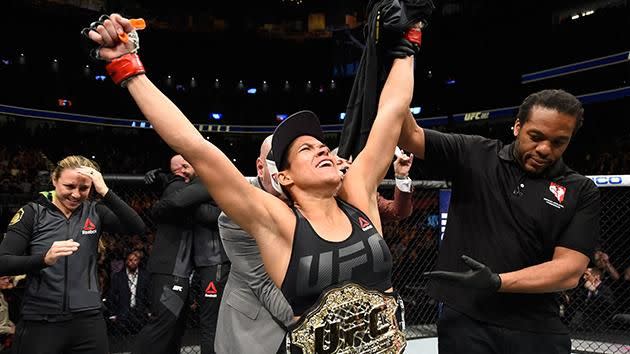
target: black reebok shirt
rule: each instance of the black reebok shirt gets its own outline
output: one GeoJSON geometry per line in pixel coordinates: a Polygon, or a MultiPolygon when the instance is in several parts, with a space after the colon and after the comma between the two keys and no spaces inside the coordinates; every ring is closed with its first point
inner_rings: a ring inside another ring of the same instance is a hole
{"type": "MultiPolygon", "coordinates": [[[[599,191],[591,180],[570,169],[560,160],[539,177],[526,174],[512,156],[513,144],[505,146],[499,141],[476,136],[445,134],[425,129],[425,157],[428,167],[452,182],[452,192],[445,235],[441,245],[436,270],[461,272],[469,270],[459,257],[465,254],[487,265],[496,273],[507,273],[552,260],[555,247],[563,247],[578,251],[591,258],[600,233],[599,222],[600,206],[599,191]]],[[[497,293],[486,295],[473,289],[462,289],[436,280],[429,283],[429,294],[455,309],[477,320],[513,329],[549,333],[568,333],[567,329],[560,321],[555,294],[531,294],[497,293]]]]}

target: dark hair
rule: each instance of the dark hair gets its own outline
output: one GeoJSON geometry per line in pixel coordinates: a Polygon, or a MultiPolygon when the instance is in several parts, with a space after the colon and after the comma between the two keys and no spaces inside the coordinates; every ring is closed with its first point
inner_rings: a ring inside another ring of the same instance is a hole
{"type": "Polygon", "coordinates": [[[525,124],[528,120],[530,116],[531,109],[536,106],[553,109],[561,113],[576,117],[576,125],[573,134],[575,134],[583,124],[583,114],[584,110],[580,101],[573,95],[563,90],[547,89],[529,95],[520,106],[516,118],[521,124],[525,124]]]}

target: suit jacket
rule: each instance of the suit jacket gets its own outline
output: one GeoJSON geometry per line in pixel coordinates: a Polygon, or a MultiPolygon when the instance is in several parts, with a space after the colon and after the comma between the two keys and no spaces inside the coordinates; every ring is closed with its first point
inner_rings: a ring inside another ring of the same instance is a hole
{"type": "MultiPolygon", "coordinates": [[[[126,271],[126,266],[121,271],[114,273],[112,276],[110,288],[107,297],[107,307],[110,314],[123,318],[127,317],[131,311],[130,304],[131,292],[126,271]]],[[[138,277],[136,287],[136,305],[133,311],[135,316],[142,314],[148,313],[149,293],[149,282],[150,278],[148,272],[142,268],[138,268],[138,277]]]]}
{"type": "MultiPolygon", "coordinates": [[[[270,278],[266,271],[255,239],[244,231],[223,213],[219,217],[219,225],[220,235],[226,252],[232,263],[230,272],[219,311],[215,341],[215,352],[223,354],[240,354],[244,353],[257,354],[276,353],[281,344],[286,332],[285,326],[291,324],[293,317],[293,312],[289,304],[283,295],[270,278]]],[[[250,180],[252,184],[260,188],[259,181],[255,178],[250,180]]]]}
{"type": "Polygon", "coordinates": [[[151,273],[177,276],[183,278],[189,278],[193,268],[192,253],[193,243],[192,212],[188,208],[178,209],[172,208],[172,203],[170,197],[187,186],[186,182],[179,176],[171,175],[167,180],[167,184],[159,201],[154,204],[151,210],[153,220],[156,221],[156,232],[151,255],[148,259],[148,269],[151,273]]]}
{"type": "Polygon", "coordinates": [[[195,267],[204,267],[216,265],[228,262],[228,258],[223,249],[219,235],[218,224],[218,217],[221,211],[216,205],[212,199],[207,189],[202,183],[200,178],[196,177],[182,188],[164,197],[158,202],[154,208],[160,210],[160,215],[155,215],[162,219],[181,220],[188,220],[193,231],[192,252],[195,267]]]}

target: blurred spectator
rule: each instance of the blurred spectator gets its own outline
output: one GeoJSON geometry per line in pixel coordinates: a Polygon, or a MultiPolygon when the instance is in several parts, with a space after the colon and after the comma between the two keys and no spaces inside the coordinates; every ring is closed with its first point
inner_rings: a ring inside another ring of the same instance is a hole
{"type": "Polygon", "coordinates": [[[106,306],[108,310],[108,326],[117,334],[134,334],[139,332],[146,322],[148,318],[149,284],[149,276],[147,271],[140,266],[142,256],[139,251],[132,251],[127,255],[124,269],[112,275],[111,283],[106,300],[106,306]]]}
{"type": "Polygon", "coordinates": [[[630,329],[630,267],[628,267],[624,270],[623,275],[617,285],[617,295],[616,299],[619,301],[618,308],[619,313],[627,314],[626,324],[630,329]]]}
{"type": "Polygon", "coordinates": [[[9,313],[9,305],[4,296],[3,290],[10,289],[14,287],[13,276],[2,276],[0,279],[0,351],[4,352],[11,347],[12,340],[15,333],[15,324],[10,320],[9,313]]]}
{"type": "Polygon", "coordinates": [[[582,288],[578,288],[574,294],[571,306],[574,310],[573,316],[570,323],[570,328],[578,330],[585,330],[590,331],[601,330],[605,330],[605,326],[611,321],[614,314],[614,304],[613,295],[611,289],[602,282],[602,271],[598,268],[587,268],[583,276],[584,281],[582,288]]]}
{"type": "Polygon", "coordinates": [[[607,254],[600,250],[596,250],[594,254],[594,260],[595,264],[603,273],[604,277],[601,278],[605,281],[606,280],[605,276],[609,276],[612,280],[616,281],[619,280],[620,276],[618,272],[615,267],[611,263],[608,254],[607,254]]]}

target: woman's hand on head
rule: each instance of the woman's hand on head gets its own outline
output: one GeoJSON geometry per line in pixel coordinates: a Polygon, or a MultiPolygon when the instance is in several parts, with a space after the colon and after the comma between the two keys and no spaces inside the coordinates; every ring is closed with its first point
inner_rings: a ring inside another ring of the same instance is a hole
{"type": "Polygon", "coordinates": [[[105,182],[101,173],[92,167],[83,166],[77,169],[80,174],[87,177],[91,179],[93,184],[93,187],[98,194],[102,197],[106,195],[109,190],[105,182]]]}

